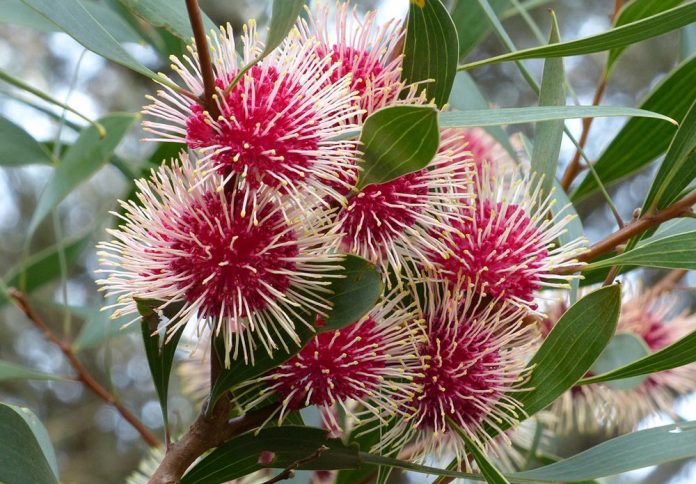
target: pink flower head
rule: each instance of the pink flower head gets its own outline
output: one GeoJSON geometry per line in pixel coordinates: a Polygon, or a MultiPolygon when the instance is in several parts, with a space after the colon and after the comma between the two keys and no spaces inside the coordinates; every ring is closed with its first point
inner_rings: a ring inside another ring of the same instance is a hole
{"type": "Polygon", "coordinates": [[[475,176],[475,186],[470,191],[476,194],[470,204],[463,208],[464,218],[454,222],[453,229],[448,232],[447,250],[444,254],[436,256],[435,262],[441,275],[452,284],[460,282],[484,295],[509,301],[517,305],[535,309],[534,296],[536,291],[543,287],[566,287],[564,283],[570,276],[554,274],[553,270],[577,263],[575,257],[584,250],[585,240],[580,238],[564,246],[556,246],[556,240],[572,217],[568,216],[561,218],[553,214],[552,207],[555,202],[552,195],[541,197],[541,183],[533,177],[523,177],[515,173],[511,182],[502,177],[475,176]]]}
{"type": "Polygon", "coordinates": [[[265,387],[260,393],[259,400],[263,400],[274,394],[281,401],[280,420],[288,413],[310,405],[319,406],[328,429],[340,430],[341,426],[335,418],[337,406],[341,408],[349,415],[354,417],[352,404],[357,404],[373,418],[380,418],[385,413],[393,415],[399,412],[398,399],[414,393],[413,380],[419,366],[414,348],[419,340],[418,326],[411,309],[400,307],[404,294],[393,292],[361,320],[343,329],[323,332],[314,337],[299,353],[260,380],[265,387]]]}
{"type": "MultiPolygon", "coordinates": [[[[585,433],[603,432],[609,434],[629,432],[635,428],[641,420],[659,411],[674,415],[673,405],[678,398],[696,390],[696,363],[648,375],[637,387],[621,389],[602,384],[585,385],[574,387],[555,402],[550,411],[554,419],[553,432],[563,434],[574,431],[585,433]]],[[[640,287],[635,296],[626,299],[622,305],[617,333],[630,333],[641,338],[651,353],[661,350],[696,330],[696,314],[675,313],[676,299],[670,295],[658,297],[649,291],[641,292],[640,287]]]]}
{"type": "MultiPolygon", "coordinates": [[[[354,167],[355,142],[337,140],[354,126],[349,123],[360,111],[350,90],[351,76],[334,76],[337,68],[330,55],[319,56],[314,39],[301,39],[297,31],[291,32],[278,48],[245,73],[236,85],[227,93],[228,87],[243,66],[248,64],[262,51],[253,20],[243,30],[244,53],[238,56],[230,26],[223,28],[213,40],[213,63],[218,91],[215,100],[219,115],[214,116],[196,101],[163,83],[157,97],[150,97],[152,104],[143,109],[148,119],[142,125],[155,136],[150,140],[181,142],[204,153],[198,168],[205,177],[213,172],[222,175],[218,182],[224,185],[234,176],[241,186],[269,185],[291,194],[320,200],[328,196],[340,200],[344,198],[331,185],[344,184],[342,171],[354,167]]],[[[183,80],[188,90],[197,95],[204,93],[196,49],[190,46],[191,56],[180,59],[172,57],[172,68],[183,80]]]]}
{"type": "Polygon", "coordinates": [[[336,222],[339,231],[343,233],[340,244],[343,249],[359,255],[382,267],[384,273],[390,265],[398,272],[412,261],[420,265],[431,267],[434,254],[447,252],[447,246],[442,243],[440,233],[445,230],[460,217],[459,207],[468,200],[471,174],[473,166],[465,144],[455,130],[443,130],[439,151],[432,163],[426,168],[400,177],[385,183],[368,185],[348,200],[348,205],[339,211],[336,222]]]}
{"type": "Polygon", "coordinates": [[[321,294],[328,291],[327,271],[337,268],[341,256],[331,251],[332,235],[320,232],[326,221],[326,215],[318,212],[311,215],[298,208],[278,200],[278,194],[268,187],[260,187],[254,197],[239,189],[217,190],[219,180],[211,176],[201,181],[188,158],[182,152],[181,159],[153,171],[151,178],[137,181],[139,202],[122,202],[125,224],[118,229],[109,231],[114,241],[100,244],[103,270],[110,275],[99,282],[109,294],[118,296],[114,317],[136,312],[135,298],[162,301],[162,307],[177,301],[185,301],[177,326],[185,323],[194,316],[209,323],[217,334],[222,330],[228,348],[236,359],[240,348],[246,360],[254,344],[251,339],[254,334],[269,353],[279,344],[287,350],[285,336],[298,343],[293,316],[298,305],[323,314],[330,306],[321,294]]]}
{"type": "Polygon", "coordinates": [[[334,82],[350,74],[351,81],[350,90],[357,93],[356,103],[361,109],[354,119],[360,125],[368,115],[383,107],[404,103],[409,104],[421,104],[426,101],[424,95],[417,95],[417,85],[406,86],[401,80],[402,62],[403,56],[401,52],[405,31],[400,20],[394,19],[378,25],[376,11],[369,11],[360,19],[355,8],[351,9],[348,2],[342,3],[336,2],[335,18],[330,20],[328,6],[324,5],[316,9],[316,13],[308,9],[308,22],[300,21],[298,26],[303,40],[318,39],[317,51],[320,56],[330,55],[334,68],[329,79],[334,82]],[[336,28],[328,28],[332,23],[336,28]]]}
{"type": "Polygon", "coordinates": [[[422,374],[413,381],[420,389],[412,399],[402,399],[406,415],[386,432],[380,447],[391,446],[397,449],[410,442],[419,450],[418,456],[441,455],[453,451],[460,462],[466,462],[465,444],[451,426],[450,419],[469,438],[485,448],[493,444],[487,429],[496,429],[504,422],[515,425],[523,414],[523,410],[511,394],[522,390],[527,374],[526,366],[538,334],[535,328],[523,322],[524,310],[512,305],[483,299],[472,293],[442,289],[430,282],[422,315],[427,328],[427,341],[418,346],[422,374]]]}

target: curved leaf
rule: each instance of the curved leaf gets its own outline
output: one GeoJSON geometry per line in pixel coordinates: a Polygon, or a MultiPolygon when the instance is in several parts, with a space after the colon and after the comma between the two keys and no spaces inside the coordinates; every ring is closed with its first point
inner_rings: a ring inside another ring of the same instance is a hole
{"type": "MultiPolygon", "coordinates": [[[[600,356],[592,367],[592,373],[596,375],[606,373],[618,368],[622,367],[628,363],[641,359],[649,354],[649,350],[643,339],[639,336],[632,333],[619,333],[614,336],[605,350],[600,356]]],[[[613,381],[606,383],[609,387],[621,390],[628,390],[637,387],[642,384],[645,378],[638,376],[630,379],[624,379],[620,381],[613,381]]],[[[583,379],[578,383],[583,383],[583,379]]]]}
{"type": "MultiPolygon", "coordinates": [[[[57,469],[52,468],[50,460],[55,461],[55,456],[51,459],[44,450],[45,440],[43,445],[32,428],[38,428],[29,422],[39,420],[27,409],[8,405],[0,403],[0,482],[5,482],[9,484],[34,483],[58,484],[57,469]]],[[[47,435],[43,429],[43,436],[47,435]]]]}
{"type": "Polygon", "coordinates": [[[588,384],[613,381],[642,376],[667,370],[692,363],[696,360],[696,355],[693,350],[696,344],[696,332],[692,332],[676,342],[658,351],[619,368],[581,380],[578,384],[588,384]]]}
{"type": "Polygon", "coordinates": [[[99,121],[106,130],[106,136],[101,138],[96,128],[92,126],[85,128],[72,146],[68,149],[40,197],[29,226],[29,232],[33,233],[46,216],[75,188],[90,177],[106,163],[136,118],[134,114],[118,113],[113,113],[106,116],[99,121]]]}
{"type": "Polygon", "coordinates": [[[623,472],[673,461],[689,457],[696,456],[696,422],[688,422],[681,424],[669,425],[635,432],[609,440],[571,457],[550,465],[524,472],[512,474],[511,477],[529,479],[536,482],[571,482],[615,475],[623,472]]]}
{"type": "Polygon", "coordinates": [[[360,135],[363,154],[362,170],[357,185],[359,189],[369,184],[378,184],[388,182],[405,174],[417,171],[427,166],[436,154],[439,143],[439,133],[437,112],[433,107],[401,105],[380,109],[366,119],[360,135]]]}
{"type": "Polygon", "coordinates": [[[603,51],[628,45],[678,29],[696,21],[696,2],[691,1],[687,3],[644,19],[629,23],[600,34],[576,40],[545,46],[526,49],[490,58],[460,66],[459,69],[468,69],[494,63],[525,59],[580,55],[603,51]]]}
{"type": "Polygon", "coordinates": [[[5,166],[20,166],[32,164],[53,164],[52,157],[48,151],[21,127],[4,117],[0,116],[0,165],[5,166]]]}
{"type": "Polygon", "coordinates": [[[251,432],[234,438],[214,450],[194,466],[181,480],[181,484],[217,484],[230,481],[264,468],[281,468],[293,467],[301,470],[318,470],[355,469],[361,465],[357,446],[346,446],[338,439],[329,439],[327,429],[295,426],[267,427],[257,433],[251,432]],[[268,463],[263,457],[269,458],[268,463]]]}
{"type": "Polygon", "coordinates": [[[411,0],[408,14],[406,36],[404,49],[403,68],[401,75],[402,80],[407,83],[413,83],[423,81],[432,81],[425,84],[425,89],[428,100],[434,100],[437,106],[441,107],[448,101],[456,73],[459,56],[457,30],[447,10],[440,0],[411,0]]]}
{"type": "MultiPolygon", "coordinates": [[[[630,119],[602,153],[593,166],[604,184],[608,186],[641,169],[651,162],[666,150],[677,128],[652,119],[635,117],[630,119]]],[[[690,101],[696,97],[696,56],[692,56],[671,71],[652,91],[641,103],[639,108],[661,113],[681,122],[688,110],[690,101]]],[[[598,189],[597,183],[594,177],[590,175],[584,178],[571,197],[574,201],[580,200],[598,189]]]]}
{"type": "Polygon", "coordinates": [[[65,376],[53,375],[37,371],[25,366],[6,361],[0,360],[0,381],[11,380],[65,380],[65,376]]]}
{"type": "Polygon", "coordinates": [[[647,239],[641,244],[617,256],[595,262],[583,268],[583,271],[612,266],[634,266],[664,268],[685,269],[696,270],[696,230],[666,237],[661,237],[657,239],[647,239]]]}
{"type": "MultiPolygon", "coordinates": [[[[119,0],[131,13],[144,20],[150,25],[154,27],[162,27],[172,34],[187,42],[189,42],[193,35],[185,4],[185,0],[119,0]]],[[[216,26],[203,11],[201,13],[206,30],[215,30],[216,26]]]]}

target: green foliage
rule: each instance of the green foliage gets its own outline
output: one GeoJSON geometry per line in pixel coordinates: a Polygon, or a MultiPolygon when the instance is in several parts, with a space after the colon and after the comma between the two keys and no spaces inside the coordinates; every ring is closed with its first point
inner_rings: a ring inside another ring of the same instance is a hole
{"type": "Polygon", "coordinates": [[[62,376],[48,374],[34,370],[25,366],[6,361],[0,360],[0,381],[11,380],[65,380],[66,378],[62,376]]]}
{"type": "Polygon", "coordinates": [[[5,166],[20,166],[32,164],[53,164],[52,155],[40,144],[23,129],[11,121],[4,117],[0,116],[0,165],[5,166]]]}
{"type": "MultiPolygon", "coordinates": [[[[646,344],[641,337],[632,333],[618,333],[613,337],[608,345],[592,367],[592,374],[599,375],[609,372],[648,355],[649,350],[646,344]]],[[[629,390],[637,387],[641,385],[645,379],[639,376],[633,378],[606,382],[609,387],[621,390],[629,390]]]]}
{"type": "MultiPolygon", "coordinates": [[[[161,27],[186,42],[189,42],[193,35],[189,19],[187,15],[185,4],[185,0],[118,0],[132,13],[154,27],[161,27]]],[[[207,30],[216,29],[215,24],[202,12],[202,16],[207,30]]]]}
{"type": "Polygon", "coordinates": [[[267,468],[283,469],[295,465],[298,470],[318,470],[351,469],[359,467],[358,447],[344,445],[339,439],[331,439],[327,437],[327,430],[309,427],[284,426],[267,428],[257,433],[250,433],[234,438],[216,449],[193,467],[181,480],[181,484],[218,484],[239,478],[257,470],[267,468]],[[273,460],[267,463],[263,459],[264,454],[273,460]],[[313,459],[307,459],[317,453],[321,454],[313,459]]]}
{"type": "Polygon", "coordinates": [[[362,171],[357,185],[358,189],[370,184],[378,184],[388,182],[405,174],[417,171],[427,166],[436,154],[439,143],[439,132],[436,109],[425,106],[395,106],[382,109],[373,114],[365,121],[360,137],[363,154],[362,171]]]}
{"type": "Polygon", "coordinates": [[[58,484],[57,467],[53,450],[48,439],[46,431],[33,413],[28,409],[0,403],[0,481],[10,484],[32,483],[58,484]]]}
{"type": "Polygon", "coordinates": [[[615,266],[634,266],[696,270],[696,231],[684,233],[656,239],[646,239],[643,244],[616,256],[595,262],[586,267],[587,270],[615,266]]]}
{"type": "Polygon", "coordinates": [[[469,69],[493,63],[523,59],[570,56],[594,53],[622,47],[666,33],[696,21],[696,2],[691,1],[682,5],[646,18],[617,27],[604,33],[580,39],[551,45],[526,49],[463,65],[459,69],[469,69]]]}
{"type": "Polygon", "coordinates": [[[403,63],[402,80],[407,83],[426,81],[425,90],[428,100],[433,100],[438,107],[442,107],[448,101],[456,73],[459,56],[457,34],[457,30],[447,10],[440,0],[411,0],[409,9],[403,63]]]}

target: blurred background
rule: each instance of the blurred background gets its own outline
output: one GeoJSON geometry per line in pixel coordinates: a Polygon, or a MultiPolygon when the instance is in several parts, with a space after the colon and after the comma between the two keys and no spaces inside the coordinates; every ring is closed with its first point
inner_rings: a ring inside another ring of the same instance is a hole
{"type": "MultiPolygon", "coordinates": [[[[30,238],[28,228],[37,200],[54,170],[49,166],[0,167],[0,273],[8,280],[24,266],[41,260],[41,250],[65,255],[42,269],[42,279],[51,279],[32,292],[31,302],[50,327],[71,342],[85,365],[158,435],[162,432],[162,418],[137,327],[118,333],[118,325],[97,309],[104,303],[95,286],[96,242],[106,237],[104,229],[116,223],[108,211],[117,209],[116,199],[129,196],[133,177],[177,150],[139,142],[143,134],[136,121],[114,157],[61,203],[30,238]]],[[[0,0],[0,69],[66,103],[94,120],[111,111],[138,112],[145,103],[144,96],[157,88],[152,81],[84,49],[70,37],[28,13],[20,0],[0,0]]],[[[122,483],[148,451],[140,436],[118,413],[74,381],[0,382],[0,401],[28,406],[44,421],[56,449],[64,483],[122,483]]],[[[672,33],[633,46],[619,59],[601,104],[636,106],[657,82],[685,56],[680,33],[672,33]]],[[[78,137],[75,125],[84,126],[83,120],[69,113],[61,122],[62,112],[0,81],[0,115],[13,121],[58,154],[78,137]]],[[[39,333],[15,307],[0,298],[0,359],[20,363],[50,374],[73,375],[62,354],[39,333]]],[[[531,10],[531,16],[546,37],[551,22],[547,7],[556,11],[563,40],[591,35],[610,28],[614,0],[558,0],[531,10]]],[[[168,70],[165,54],[182,52],[180,43],[165,31],[145,28],[132,19],[117,0],[94,2],[123,15],[116,32],[130,54],[155,72],[168,70]]],[[[470,73],[490,104],[501,107],[534,106],[538,100],[512,62],[477,68],[470,73]]],[[[270,14],[269,1],[200,0],[201,6],[217,24],[229,22],[238,33],[246,20],[255,17],[262,26],[270,14]]],[[[590,104],[605,61],[606,53],[565,59],[566,76],[580,104],[590,104]]],[[[612,480],[618,482],[696,482],[696,465],[687,462],[642,470],[612,480]]],[[[653,175],[649,168],[610,190],[623,218],[629,220],[635,207],[640,205],[653,175]]],[[[615,222],[600,196],[588,198],[577,207],[592,242],[615,229],[615,222]]],[[[185,429],[198,410],[181,392],[179,378],[174,375],[170,392],[170,409],[174,431],[185,429]]],[[[626,120],[621,118],[595,119],[586,148],[590,159],[597,157],[626,120]]],[[[359,10],[378,9],[382,18],[403,18],[408,8],[408,0],[353,1],[359,10]]],[[[540,44],[525,20],[515,15],[503,23],[519,49],[540,44]]],[[[491,33],[466,59],[473,60],[506,52],[491,33]]],[[[680,417],[696,421],[696,398],[685,397],[675,409],[680,417]]],[[[575,152],[567,138],[563,143],[559,170],[563,169],[575,152]]],[[[594,443],[591,438],[566,443],[568,452],[594,443]]],[[[544,61],[524,62],[538,80],[544,61]]],[[[644,425],[656,425],[671,421],[668,415],[656,415],[644,425]]],[[[566,122],[576,137],[581,133],[580,119],[566,122]]],[[[507,131],[511,135],[519,130],[532,137],[532,127],[521,125],[507,131]]],[[[406,476],[414,482],[431,482],[421,476],[406,476]]],[[[685,285],[694,286],[693,274],[688,274],[685,285]]],[[[651,280],[659,275],[645,272],[641,277],[651,280]]],[[[177,359],[185,359],[188,352],[179,350],[177,359]]],[[[689,304],[688,292],[684,291],[684,304],[689,304]]],[[[474,4],[477,0],[458,0],[474,4]]],[[[576,102],[570,94],[568,104],[576,102]]]]}

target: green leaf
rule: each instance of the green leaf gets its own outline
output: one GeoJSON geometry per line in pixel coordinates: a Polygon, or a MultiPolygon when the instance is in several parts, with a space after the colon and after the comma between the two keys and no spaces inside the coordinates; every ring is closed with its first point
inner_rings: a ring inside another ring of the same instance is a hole
{"type": "Polygon", "coordinates": [[[128,315],[115,320],[110,319],[107,312],[90,308],[85,315],[85,321],[81,327],[79,332],[72,344],[73,351],[78,352],[88,349],[100,346],[107,341],[120,335],[131,333],[137,330],[138,326],[135,323],[128,326],[123,326],[132,320],[132,316],[128,315]]]}
{"type": "MultiPolygon", "coordinates": [[[[542,186],[543,193],[549,195],[554,183],[563,134],[564,120],[538,122],[535,128],[535,138],[531,159],[531,170],[543,177],[542,186]]],[[[540,90],[539,101],[539,106],[565,106],[565,98],[564,85],[565,79],[563,62],[562,58],[550,58],[545,61],[540,90]]],[[[552,28],[549,40],[550,44],[560,42],[560,33],[555,15],[552,11],[552,28]]]]}
{"type": "MultiPolygon", "coordinates": [[[[33,255],[26,260],[10,270],[3,278],[6,286],[15,287],[25,293],[29,293],[52,280],[60,275],[59,245],[55,245],[33,255]]],[[[64,243],[66,265],[70,267],[76,262],[78,257],[87,246],[91,239],[91,232],[69,242],[64,243]]],[[[0,295],[0,307],[8,301],[0,295]]]]}
{"type": "Polygon", "coordinates": [[[603,51],[628,45],[660,35],[690,24],[696,20],[696,2],[692,1],[682,5],[649,17],[610,30],[604,33],[572,41],[520,50],[460,66],[459,69],[467,69],[500,62],[525,59],[580,55],[603,51]]]}
{"type": "MultiPolygon", "coordinates": [[[[683,0],[632,0],[624,5],[616,17],[613,25],[616,27],[628,24],[654,15],[675,7],[683,2],[683,0]]],[[[613,48],[609,53],[606,70],[610,72],[614,64],[626,47],[613,48]]]]}
{"type": "Polygon", "coordinates": [[[252,432],[236,437],[217,448],[195,465],[181,480],[181,484],[217,484],[230,481],[264,468],[276,468],[283,469],[296,464],[298,470],[319,470],[352,469],[358,468],[361,463],[356,446],[346,446],[338,439],[327,439],[328,430],[310,427],[282,426],[265,428],[257,433],[252,432]],[[273,459],[268,463],[264,463],[263,455],[273,459]],[[318,452],[322,452],[317,458],[306,460],[318,452]],[[323,452],[318,450],[327,447],[323,452]]]}
{"type": "MultiPolygon", "coordinates": [[[[480,474],[476,474],[460,472],[421,465],[402,460],[379,455],[376,455],[365,452],[359,452],[359,456],[363,463],[379,466],[387,466],[420,473],[447,477],[485,481],[485,478],[480,474]]],[[[516,479],[511,482],[519,482],[516,479]]]]}
{"type": "MultiPolygon", "coordinates": [[[[155,310],[162,304],[156,301],[137,300],[137,307],[141,317],[141,330],[150,372],[159,398],[163,416],[164,428],[168,433],[168,388],[170,375],[176,348],[185,328],[183,324],[175,331],[167,333],[164,328],[160,328],[160,317],[155,310]]],[[[170,319],[178,313],[183,303],[169,305],[162,310],[163,315],[170,319]]],[[[177,321],[170,321],[170,326],[177,321]]]]}
{"type": "MultiPolygon", "coordinates": [[[[582,222],[576,211],[574,206],[570,201],[565,191],[557,180],[553,178],[554,188],[552,195],[555,200],[551,207],[552,213],[557,220],[570,219],[565,230],[558,237],[561,245],[567,245],[579,239],[586,239],[582,222]]],[[[581,282],[575,278],[571,283],[570,300],[572,304],[577,300],[578,290],[581,282]]]]}
{"type": "Polygon", "coordinates": [[[635,116],[659,119],[674,124],[678,124],[673,119],[658,113],[634,108],[607,106],[565,106],[553,107],[546,106],[542,107],[506,108],[483,110],[440,112],[439,117],[440,128],[468,127],[504,125],[528,123],[566,119],[571,119],[591,117],[600,117],[635,116]]]}
{"type": "Polygon", "coordinates": [[[45,429],[37,424],[38,420],[28,409],[0,403],[0,481],[9,484],[32,483],[58,484],[57,469],[55,462],[55,457],[51,445],[46,445],[47,439],[45,429]],[[35,433],[35,432],[39,428],[43,429],[35,433]]]}
{"type": "Polygon", "coordinates": [[[65,380],[66,377],[58,375],[52,375],[37,371],[25,366],[6,361],[0,360],[0,381],[13,380],[65,380]]]}
{"type": "Polygon", "coordinates": [[[607,346],[616,329],[621,301],[621,289],[619,285],[610,285],[591,292],[569,308],[554,327],[530,362],[529,367],[533,368],[529,381],[525,385],[533,390],[515,395],[525,411],[530,416],[546,407],[580,380],[591,367],[607,346]]]}
{"type": "MultiPolygon", "coordinates": [[[[353,255],[347,255],[338,274],[346,277],[342,279],[336,279],[330,286],[335,293],[326,297],[333,306],[326,316],[327,326],[316,328],[317,331],[336,330],[356,322],[371,310],[382,292],[381,278],[373,265],[363,259],[353,255]]],[[[316,333],[309,327],[313,327],[317,316],[313,313],[301,312],[302,320],[295,320],[295,328],[301,341],[299,346],[289,345],[290,352],[276,350],[271,357],[261,344],[256,345],[258,349],[255,353],[253,362],[245,363],[242,359],[234,361],[230,369],[224,369],[212,388],[210,402],[215,403],[226,392],[241,383],[259,376],[287,361],[304,347],[316,333]]]]}
{"type": "MultiPolygon", "coordinates": [[[[185,0],[119,0],[131,13],[148,23],[150,26],[163,28],[172,34],[189,43],[193,35],[185,4],[185,0]]],[[[203,12],[201,12],[206,30],[217,30],[214,22],[203,12]]]]}
{"type": "MultiPolygon", "coordinates": [[[[649,355],[649,350],[645,342],[640,336],[632,333],[619,333],[614,336],[607,347],[594,364],[592,368],[592,374],[603,374],[624,366],[629,363],[649,355]]],[[[607,386],[620,390],[627,390],[635,388],[641,385],[646,378],[637,376],[633,378],[607,382],[607,386]]]]}
{"type": "Polygon", "coordinates": [[[664,208],[676,199],[681,193],[696,177],[696,101],[693,102],[671,142],[664,159],[654,179],[643,206],[642,215],[664,208]]]}
{"type": "Polygon", "coordinates": [[[619,265],[664,268],[685,269],[696,270],[696,230],[667,237],[661,237],[657,239],[647,239],[641,244],[617,256],[595,262],[583,268],[583,271],[619,265]]]}
{"type": "MultiPolygon", "coordinates": [[[[475,82],[467,72],[458,72],[455,78],[449,101],[449,105],[456,111],[478,110],[490,109],[489,104],[483,96],[475,82]]],[[[516,151],[510,142],[507,133],[499,126],[489,126],[484,129],[506,150],[513,160],[517,161],[517,155],[516,151]]]]}
{"type": "MultiPolygon", "coordinates": [[[[631,118],[625,125],[604,151],[593,166],[606,187],[640,170],[660,155],[667,149],[676,129],[675,127],[652,119],[642,118],[631,118]]],[[[691,100],[696,97],[696,56],[692,56],[674,69],[664,78],[641,103],[639,108],[661,113],[681,122],[689,108],[691,100]]],[[[596,179],[589,173],[570,197],[575,201],[580,200],[598,189],[596,179]]]]}
{"type": "Polygon", "coordinates": [[[295,24],[297,18],[306,2],[305,0],[273,0],[272,9],[272,14],[267,36],[264,50],[257,62],[272,52],[280,44],[290,31],[295,24]]]}
{"type": "Polygon", "coordinates": [[[151,78],[156,78],[155,73],[138,62],[123,48],[109,31],[107,27],[103,25],[90,12],[85,6],[82,0],[61,1],[57,2],[53,0],[22,0],[28,5],[37,11],[86,48],[106,58],[151,78]]]}
{"type": "Polygon", "coordinates": [[[654,353],[650,354],[619,368],[581,380],[578,384],[588,384],[612,381],[642,376],[679,367],[696,361],[696,355],[693,350],[696,343],[696,332],[693,332],[672,344],[654,353]]]}
{"type": "Polygon", "coordinates": [[[463,440],[465,443],[467,451],[472,454],[481,472],[488,483],[495,484],[509,484],[509,481],[505,477],[488,459],[483,451],[479,448],[477,444],[468,437],[456,424],[448,415],[447,417],[448,423],[463,440]]]}
{"type": "Polygon", "coordinates": [[[428,100],[434,100],[437,106],[441,108],[448,101],[457,68],[457,64],[459,57],[458,47],[457,30],[447,10],[440,0],[411,0],[408,14],[402,73],[400,78],[407,83],[414,83],[424,81],[430,81],[425,84],[425,89],[428,100]]]}
{"type": "Polygon", "coordinates": [[[53,164],[51,154],[38,142],[22,128],[4,117],[0,116],[0,166],[20,166],[32,164],[53,164]]]}
{"type": "Polygon", "coordinates": [[[99,121],[106,130],[106,136],[102,139],[94,126],[86,127],[75,142],[67,151],[41,195],[29,226],[29,232],[33,233],[46,216],[75,188],[90,177],[106,163],[136,118],[134,114],[118,113],[113,113],[106,116],[99,121]]]}
{"type": "Polygon", "coordinates": [[[352,255],[347,255],[342,263],[343,269],[340,274],[346,277],[333,279],[329,288],[333,293],[329,298],[332,303],[332,308],[325,320],[325,325],[318,329],[318,332],[322,332],[339,329],[357,321],[370,311],[375,306],[383,291],[383,286],[380,274],[376,270],[373,264],[362,258],[352,255]]]}
{"type": "Polygon", "coordinates": [[[529,479],[535,482],[572,482],[615,475],[628,471],[696,456],[696,422],[687,422],[681,424],[669,425],[635,432],[609,440],[571,457],[550,465],[524,472],[512,474],[511,477],[529,479]]]}
{"type": "Polygon", "coordinates": [[[366,119],[359,138],[364,155],[362,164],[363,170],[360,174],[357,186],[359,190],[369,184],[378,184],[388,182],[408,173],[414,172],[426,167],[437,153],[439,142],[439,133],[437,112],[433,107],[401,105],[380,109],[366,119]]]}

